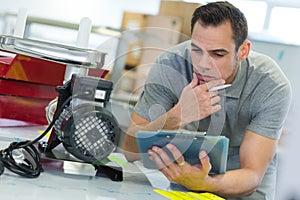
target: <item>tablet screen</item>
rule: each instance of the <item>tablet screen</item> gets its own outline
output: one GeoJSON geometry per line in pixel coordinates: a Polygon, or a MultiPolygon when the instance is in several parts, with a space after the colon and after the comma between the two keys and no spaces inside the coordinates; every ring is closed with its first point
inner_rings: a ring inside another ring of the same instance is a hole
{"type": "Polygon", "coordinates": [[[169,156],[174,160],[173,156],[165,146],[169,143],[173,144],[180,150],[184,157],[186,162],[193,164],[191,165],[200,163],[199,156],[199,152],[204,149],[208,154],[212,167],[210,173],[220,174],[226,172],[228,152],[229,143],[229,139],[224,136],[213,136],[205,135],[193,132],[181,132],[179,133],[175,131],[140,131],[136,133],[136,138],[141,157],[144,167],[152,169],[156,169],[157,167],[153,161],[149,159],[149,156],[147,152],[150,147],[154,146],[158,146],[162,148],[166,151],[169,156]]]}

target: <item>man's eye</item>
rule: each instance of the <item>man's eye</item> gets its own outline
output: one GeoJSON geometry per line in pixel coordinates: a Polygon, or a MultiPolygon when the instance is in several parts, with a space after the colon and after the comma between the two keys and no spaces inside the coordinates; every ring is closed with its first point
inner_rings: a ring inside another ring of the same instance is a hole
{"type": "Polygon", "coordinates": [[[191,51],[196,52],[201,52],[203,50],[197,49],[191,49],[191,51]]]}
{"type": "Polygon", "coordinates": [[[212,55],[215,55],[213,56],[220,57],[224,57],[224,55],[222,54],[216,53],[212,55]]]}

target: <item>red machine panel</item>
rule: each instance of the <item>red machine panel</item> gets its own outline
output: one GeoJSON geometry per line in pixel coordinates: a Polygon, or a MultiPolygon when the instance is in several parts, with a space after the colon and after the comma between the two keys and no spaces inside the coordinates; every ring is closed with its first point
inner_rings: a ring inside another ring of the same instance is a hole
{"type": "MultiPolygon", "coordinates": [[[[57,97],[56,86],[63,85],[65,70],[65,65],[53,62],[22,55],[17,55],[13,58],[7,57],[0,57],[0,127],[3,126],[31,125],[36,124],[41,125],[45,125],[48,123],[46,119],[45,108],[49,103],[52,100],[57,97]]],[[[99,69],[89,69],[89,76],[105,77],[108,72],[107,70],[99,69]]]]}
{"type": "Polygon", "coordinates": [[[30,57],[22,55],[17,55],[13,58],[3,57],[0,58],[0,126],[12,126],[18,124],[17,121],[22,121],[21,125],[29,125],[36,124],[45,125],[48,123],[45,116],[45,108],[51,100],[57,97],[56,86],[63,84],[65,69],[65,65],[30,57]],[[11,119],[12,119],[11,123],[6,123],[11,119]]]}

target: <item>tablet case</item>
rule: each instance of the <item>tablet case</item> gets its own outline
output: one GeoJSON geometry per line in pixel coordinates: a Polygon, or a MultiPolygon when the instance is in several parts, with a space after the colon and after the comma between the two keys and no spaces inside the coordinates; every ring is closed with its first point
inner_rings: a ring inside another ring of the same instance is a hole
{"type": "Polygon", "coordinates": [[[173,156],[166,147],[166,144],[171,143],[175,145],[183,154],[185,161],[191,164],[196,164],[200,163],[199,156],[199,150],[205,150],[208,154],[212,167],[210,174],[221,174],[226,172],[228,152],[229,143],[229,139],[224,136],[211,136],[198,133],[194,132],[189,132],[163,131],[159,131],[155,132],[151,131],[138,131],[136,134],[136,138],[142,161],[145,168],[157,169],[156,165],[153,161],[149,159],[149,156],[147,152],[150,147],[154,146],[158,146],[162,148],[166,151],[169,156],[174,160],[173,156]]]}

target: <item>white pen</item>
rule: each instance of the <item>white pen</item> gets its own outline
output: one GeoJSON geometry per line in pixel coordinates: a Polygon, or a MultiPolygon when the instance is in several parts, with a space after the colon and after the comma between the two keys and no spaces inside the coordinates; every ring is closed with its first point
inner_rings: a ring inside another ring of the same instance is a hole
{"type": "Polygon", "coordinates": [[[219,90],[224,89],[231,86],[231,84],[224,84],[226,85],[221,85],[213,87],[208,90],[210,92],[219,90]]]}

